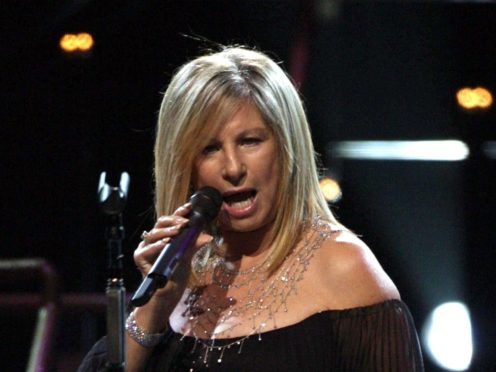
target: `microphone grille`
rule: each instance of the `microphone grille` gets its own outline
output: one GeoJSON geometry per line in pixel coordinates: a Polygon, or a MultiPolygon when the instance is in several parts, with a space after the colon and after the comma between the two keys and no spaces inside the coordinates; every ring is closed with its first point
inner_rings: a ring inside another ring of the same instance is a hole
{"type": "Polygon", "coordinates": [[[222,204],[222,197],[219,191],[212,187],[207,186],[202,188],[196,192],[191,196],[190,201],[192,203],[193,209],[197,211],[205,217],[209,221],[213,220],[219,212],[220,208],[222,204]]]}

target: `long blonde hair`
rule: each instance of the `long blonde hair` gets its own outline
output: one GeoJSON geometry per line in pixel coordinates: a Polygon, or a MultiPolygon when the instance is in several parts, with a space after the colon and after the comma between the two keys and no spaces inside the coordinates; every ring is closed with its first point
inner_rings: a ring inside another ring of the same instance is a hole
{"type": "Polygon", "coordinates": [[[286,74],[276,63],[263,53],[240,47],[227,47],[220,51],[199,57],[183,65],[173,77],[164,95],[159,114],[155,148],[155,204],[157,216],[170,214],[188,199],[191,192],[191,181],[194,159],[209,140],[209,135],[237,110],[242,103],[248,101],[258,108],[266,124],[273,132],[278,143],[280,152],[280,176],[276,215],[272,232],[272,248],[268,260],[271,273],[281,264],[284,258],[300,239],[304,223],[317,216],[339,226],[319,188],[318,172],[313,144],[303,105],[297,91],[286,74]]]}

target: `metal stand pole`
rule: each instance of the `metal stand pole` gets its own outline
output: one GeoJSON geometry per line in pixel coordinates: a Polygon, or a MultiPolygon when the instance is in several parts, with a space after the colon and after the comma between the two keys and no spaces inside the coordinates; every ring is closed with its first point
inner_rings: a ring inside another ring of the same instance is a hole
{"type": "Polygon", "coordinates": [[[107,347],[108,355],[106,367],[106,371],[125,371],[126,360],[125,355],[125,305],[126,291],[122,275],[123,265],[122,243],[125,237],[125,232],[122,220],[122,215],[127,199],[127,195],[129,184],[129,175],[125,172],[121,174],[119,187],[111,187],[105,181],[106,173],[102,172],[100,178],[98,189],[98,199],[102,212],[107,215],[107,225],[105,234],[107,242],[108,254],[108,275],[106,292],[107,302],[107,347]]]}

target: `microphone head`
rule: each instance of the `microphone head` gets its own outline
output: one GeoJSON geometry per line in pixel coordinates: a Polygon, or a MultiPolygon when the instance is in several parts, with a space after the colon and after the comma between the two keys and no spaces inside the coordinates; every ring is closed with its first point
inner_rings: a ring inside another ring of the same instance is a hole
{"type": "Polygon", "coordinates": [[[212,187],[206,186],[197,191],[191,196],[190,201],[192,205],[193,210],[199,213],[209,222],[213,220],[218,214],[223,201],[220,192],[216,189],[212,187]]]}

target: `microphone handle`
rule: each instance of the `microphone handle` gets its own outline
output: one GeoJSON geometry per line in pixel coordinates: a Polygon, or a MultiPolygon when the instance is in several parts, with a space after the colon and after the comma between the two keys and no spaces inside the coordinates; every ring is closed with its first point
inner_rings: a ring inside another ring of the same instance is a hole
{"type": "Polygon", "coordinates": [[[177,267],[179,262],[184,255],[186,251],[196,240],[206,223],[206,219],[199,213],[193,210],[190,214],[188,226],[184,229],[166,245],[154,263],[148,274],[144,279],[131,300],[132,306],[139,307],[145,305],[151,298],[157,289],[165,286],[177,267]]]}

